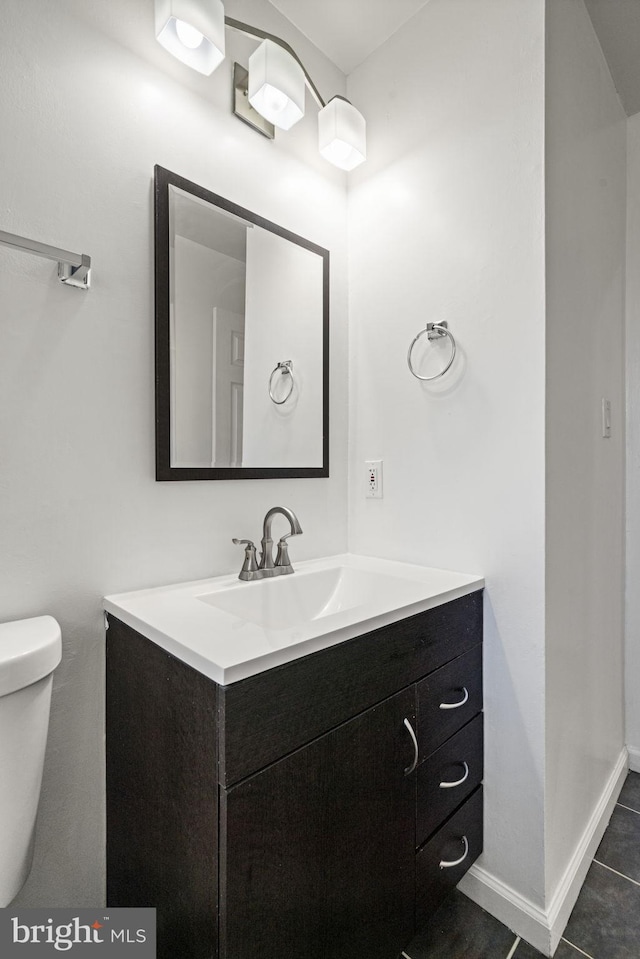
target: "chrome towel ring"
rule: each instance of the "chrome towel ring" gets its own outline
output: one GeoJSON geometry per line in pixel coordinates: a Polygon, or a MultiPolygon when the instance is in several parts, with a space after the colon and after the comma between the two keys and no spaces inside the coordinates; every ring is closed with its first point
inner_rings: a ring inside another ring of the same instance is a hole
{"type": "Polygon", "coordinates": [[[283,405],[290,397],[294,388],[293,365],[291,360],[278,362],[271,374],[269,381],[269,395],[273,403],[277,405],[283,405]],[[277,399],[273,390],[273,378],[279,371],[282,376],[288,375],[290,379],[289,388],[283,399],[277,399]]]}
{"type": "Polygon", "coordinates": [[[407,362],[411,373],[420,380],[425,381],[434,380],[444,375],[452,365],[456,355],[456,343],[452,334],[449,330],[447,321],[443,321],[439,323],[427,323],[426,328],[418,333],[411,342],[407,355],[407,362]],[[451,343],[452,350],[450,359],[444,368],[439,372],[430,376],[423,376],[417,373],[412,364],[412,352],[415,345],[419,338],[426,333],[428,340],[435,340],[447,336],[451,343]]]}

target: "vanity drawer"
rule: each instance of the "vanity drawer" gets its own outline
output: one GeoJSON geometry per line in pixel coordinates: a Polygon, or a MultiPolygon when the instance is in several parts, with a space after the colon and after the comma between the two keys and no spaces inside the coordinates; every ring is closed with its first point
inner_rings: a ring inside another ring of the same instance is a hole
{"type": "Polygon", "coordinates": [[[479,713],[474,719],[433,753],[417,770],[417,802],[416,845],[420,846],[481,782],[483,775],[483,716],[479,713]]]}
{"type": "Polygon", "coordinates": [[[220,782],[224,787],[235,783],[418,680],[482,641],[482,591],[477,591],[426,611],[230,685],[220,688],[220,782]]]}
{"type": "Polygon", "coordinates": [[[416,862],[416,924],[418,928],[432,914],[451,889],[456,885],[482,851],[483,837],[483,810],[482,787],[480,786],[457,812],[418,852],[416,862]]]}
{"type": "Polygon", "coordinates": [[[418,741],[421,756],[427,757],[482,709],[482,646],[479,645],[438,669],[419,683],[417,688],[418,702],[418,741]]]}

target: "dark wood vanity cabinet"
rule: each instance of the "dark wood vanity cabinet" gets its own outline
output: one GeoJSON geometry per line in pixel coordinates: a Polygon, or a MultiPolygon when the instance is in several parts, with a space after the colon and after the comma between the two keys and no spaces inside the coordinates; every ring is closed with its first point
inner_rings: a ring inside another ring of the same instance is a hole
{"type": "Polygon", "coordinates": [[[360,637],[222,688],[111,616],[107,640],[107,873],[109,906],[145,905],[157,907],[158,959],[353,959],[395,959],[482,850],[482,595],[477,592],[360,637]]]}
{"type": "Polygon", "coordinates": [[[220,861],[227,864],[221,884],[220,943],[223,957],[325,956],[330,957],[395,956],[398,944],[407,943],[413,929],[415,783],[403,773],[410,760],[403,720],[414,713],[414,696],[407,689],[228,790],[222,790],[220,814],[220,861]]]}

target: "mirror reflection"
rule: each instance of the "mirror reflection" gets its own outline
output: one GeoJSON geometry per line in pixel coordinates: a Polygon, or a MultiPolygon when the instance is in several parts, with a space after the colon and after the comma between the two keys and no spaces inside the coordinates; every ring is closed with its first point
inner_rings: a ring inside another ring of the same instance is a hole
{"type": "Polygon", "coordinates": [[[328,476],[327,382],[328,298],[328,251],[161,168],[156,168],[156,251],[157,439],[159,479],[252,478],[275,476],[328,476]]]}

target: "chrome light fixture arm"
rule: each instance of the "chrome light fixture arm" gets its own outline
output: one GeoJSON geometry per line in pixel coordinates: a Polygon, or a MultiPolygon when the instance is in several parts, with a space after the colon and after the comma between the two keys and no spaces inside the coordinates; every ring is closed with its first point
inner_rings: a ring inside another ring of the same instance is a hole
{"type": "Polygon", "coordinates": [[[269,40],[276,44],[286,51],[298,64],[302,69],[305,79],[306,84],[321,110],[326,104],[304,65],[295,51],[288,43],[277,36],[245,23],[234,19],[225,15],[225,25],[230,28],[260,40],[269,40]]]}

